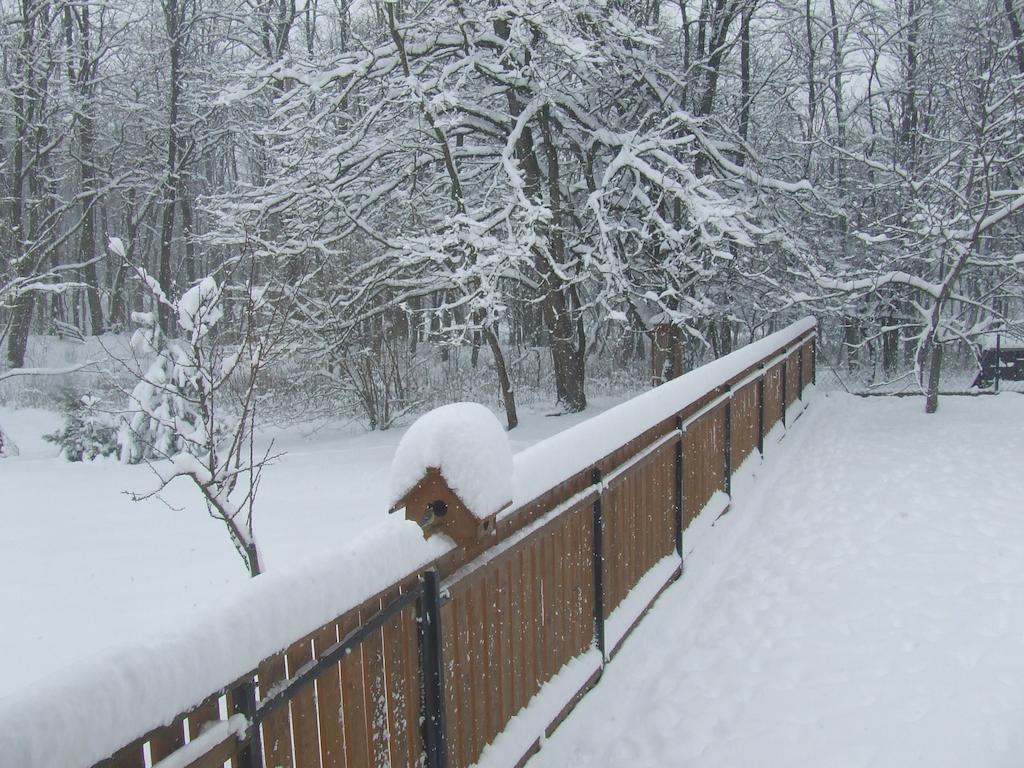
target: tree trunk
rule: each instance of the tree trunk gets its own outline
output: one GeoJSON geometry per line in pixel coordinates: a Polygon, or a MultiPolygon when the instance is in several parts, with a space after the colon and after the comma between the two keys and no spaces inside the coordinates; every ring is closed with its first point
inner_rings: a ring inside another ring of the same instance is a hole
{"type": "Polygon", "coordinates": [[[481,344],[481,335],[480,331],[474,330],[471,335],[471,361],[470,359],[471,368],[476,369],[479,363],[479,355],[481,344]]]}
{"type": "Polygon", "coordinates": [[[1024,75],[1024,33],[1022,29],[1020,18],[1013,4],[1013,0],[1004,0],[1004,6],[1013,41],[1016,60],[1019,74],[1024,75]]]}
{"type": "MultiPolygon", "coordinates": [[[[25,233],[26,181],[25,161],[29,142],[34,105],[32,54],[35,43],[34,29],[35,8],[31,0],[23,0],[21,4],[22,13],[20,42],[16,59],[15,83],[12,89],[13,112],[12,161],[10,167],[9,193],[11,198],[9,227],[13,245],[12,260],[17,277],[28,277],[30,273],[29,256],[25,253],[26,241],[25,233]]],[[[23,293],[16,298],[11,317],[9,334],[7,340],[7,358],[11,367],[23,367],[35,297],[30,293],[23,293]]]]}
{"type": "MultiPolygon", "coordinates": [[[[548,114],[549,108],[545,107],[539,111],[540,128],[544,135],[549,199],[550,223],[538,224],[539,233],[548,247],[534,249],[535,267],[540,275],[543,292],[542,305],[544,324],[548,334],[555,376],[557,401],[565,412],[577,412],[586,409],[584,377],[585,365],[585,335],[581,334],[582,318],[573,323],[570,290],[554,265],[564,263],[564,245],[561,232],[562,221],[559,161],[548,114]]],[[[524,193],[532,200],[543,201],[542,175],[536,142],[530,125],[526,125],[519,133],[515,145],[515,154],[524,169],[524,193]]],[[[517,119],[525,108],[515,89],[505,90],[511,116],[517,119]]],[[[505,41],[510,40],[511,30],[507,20],[494,21],[494,32],[505,41]]]]}
{"type": "Polygon", "coordinates": [[[938,407],[939,385],[943,353],[943,346],[933,338],[931,344],[929,370],[926,391],[926,399],[925,412],[928,414],[936,413],[938,407]]]}
{"type": "Polygon", "coordinates": [[[28,292],[20,295],[17,299],[13,308],[8,339],[7,357],[10,367],[19,368],[25,365],[27,347],[35,301],[34,293],[28,292]]]}
{"type": "Polygon", "coordinates": [[[812,169],[813,151],[814,125],[816,117],[817,103],[815,72],[816,47],[814,43],[813,30],[814,19],[813,14],[813,5],[811,0],[805,0],[805,29],[808,60],[807,65],[807,87],[808,91],[807,128],[805,138],[807,145],[807,152],[804,177],[810,178],[812,169]]]}
{"type": "Polygon", "coordinates": [[[95,140],[95,126],[91,115],[83,115],[80,120],[79,141],[82,154],[81,163],[82,184],[84,196],[83,204],[84,208],[79,250],[83,266],[83,279],[85,283],[91,335],[101,335],[106,330],[101,299],[98,286],[95,213],[98,196],[96,189],[96,176],[94,164],[95,140]]]}
{"type": "Polygon", "coordinates": [[[493,356],[498,377],[506,416],[508,431],[517,428],[518,420],[514,394],[508,374],[505,358],[496,333],[489,325],[483,330],[483,334],[488,344],[493,356]]]}
{"type": "Polygon", "coordinates": [[[194,233],[193,210],[187,187],[183,182],[178,192],[178,199],[181,210],[181,225],[185,251],[184,265],[185,269],[185,278],[189,286],[193,285],[200,277],[200,266],[198,262],[194,233]]]}
{"type": "Polygon", "coordinates": [[[882,331],[882,367],[885,374],[890,376],[895,374],[898,365],[899,349],[899,333],[897,329],[891,326],[896,326],[896,318],[883,318],[882,322],[886,329],[882,331]]]}
{"type": "MultiPolygon", "coordinates": [[[[185,27],[186,8],[190,0],[162,0],[169,47],[168,110],[166,161],[161,188],[161,201],[163,205],[158,256],[157,279],[160,288],[167,300],[173,300],[175,296],[173,276],[172,253],[178,192],[180,181],[182,140],[179,113],[183,75],[182,70],[182,55],[187,34],[185,27]]],[[[171,308],[161,300],[158,304],[158,316],[160,329],[169,335],[173,321],[171,308]]]]}
{"type": "Polygon", "coordinates": [[[573,324],[571,293],[551,262],[565,264],[565,247],[562,231],[561,178],[560,165],[550,120],[549,107],[544,106],[539,113],[541,131],[544,138],[551,222],[548,231],[548,253],[540,256],[539,262],[545,285],[545,317],[550,338],[559,404],[566,412],[578,412],[587,408],[584,380],[585,338],[582,332],[582,319],[577,312],[577,322],[573,324]]]}
{"type": "Polygon", "coordinates": [[[656,326],[651,333],[651,340],[652,386],[658,386],[681,375],[684,371],[682,333],[680,327],[665,323],[656,326]]]}
{"type": "Polygon", "coordinates": [[[77,130],[82,199],[82,227],[79,239],[79,259],[83,264],[82,279],[86,286],[86,298],[89,320],[89,334],[100,335],[105,331],[97,268],[96,233],[95,217],[99,196],[96,179],[96,122],[95,113],[96,63],[92,50],[93,46],[90,6],[86,4],[77,7],[67,3],[63,11],[65,42],[67,49],[67,76],[79,100],[76,124],[77,130]]]}
{"type": "Polygon", "coordinates": [[[846,317],[843,321],[844,345],[846,356],[847,370],[852,373],[855,369],[858,358],[858,342],[859,338],[857,322],[854,318],[846,317]]]}

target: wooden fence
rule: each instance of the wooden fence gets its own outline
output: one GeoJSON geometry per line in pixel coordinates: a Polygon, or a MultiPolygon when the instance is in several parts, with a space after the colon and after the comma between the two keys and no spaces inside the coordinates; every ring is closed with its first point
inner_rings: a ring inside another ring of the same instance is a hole
{"type": "MultiPolygon", "coordinates": [[[[216,692],[170,724],[132,741],[98,766],[145,768],[169,757],[168,765],[321,768],[405,767],[464,768],[475,763],[518,713],[572,660],[585,654],[596,661],[548,720],[549,733],[582,694],[597,682],[601,669],[651,600],[630,607],[613,636],[607,636],[609,620],[642,578],[667,559],[672,566],[649,599],[682,574],[683,531],[717,491],[730,492],[733,470],[755,451],[763,451],[764,436],[779,423],[815,376],[814,332],[811,328],[597,462],[499,519],[497,534],[487,545],[453,550],[426,572],[414,574],[267,659],[232,686],[216,692]]],[[[517,748],[522,763],[537,746],[532,739],[517,748]]]]}

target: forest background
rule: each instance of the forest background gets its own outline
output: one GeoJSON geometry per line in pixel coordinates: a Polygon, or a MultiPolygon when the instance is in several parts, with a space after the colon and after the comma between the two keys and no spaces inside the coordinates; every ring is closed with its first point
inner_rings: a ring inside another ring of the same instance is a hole
{"type": "Polygon", "coordinates": [[[104,377],[57,379],[77,407],[120,412],[137,444],[119,454],[129,460],[214,444],[228,428],[272,417],[351,413],[375,430],[452,398],[492,400],[515,426],[517,397],[547,396],[561,413],[585,409],[588,391],[655,384],[809,313],[819,317],[826,362],[861,384],[916,380],[934,409],[942,368],[970,369],[995,330],[1011,343],[1024,324],[1024,163],[1024,36],[1015,0],[677,0],[395,0],[1,0],[0,5],[0,376],[8,397],[52,396],[58,385],[13,386],[25,375],[92,364],[104,377]],[[40,352],[54,336],[90,342],[63,367],[40,352]]]}

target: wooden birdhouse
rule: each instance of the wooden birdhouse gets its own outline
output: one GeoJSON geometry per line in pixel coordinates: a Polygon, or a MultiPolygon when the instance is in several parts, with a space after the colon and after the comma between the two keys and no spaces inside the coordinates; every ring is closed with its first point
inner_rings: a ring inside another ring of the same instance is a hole
{"type": "Polygon", "coordinates": [[[464,546],[475,543],[494,532],[497,512],[481,517],[475,515],[448,485],[439,468],[430,467],[421,481],[411,489],[391,508],[391,513],[404,510],[406,519],[418,523],[427,538],[436,533],[444,533],[451,537],[458,546],[464,546]]]}
{"type": "Polygon", "coordinates": [[[506,434],[494,415],[485,406],[469,403],[457,403],[436,409],[423,416],[412,425],[400,441],[392,464],[390,513],[404,510],[405,518],[419,524],[426,538],[441,533],[448,535],[459,547],[473,545],[494,533],[498,514],[511,505],[513,496],[513,460],[506,434]]]}

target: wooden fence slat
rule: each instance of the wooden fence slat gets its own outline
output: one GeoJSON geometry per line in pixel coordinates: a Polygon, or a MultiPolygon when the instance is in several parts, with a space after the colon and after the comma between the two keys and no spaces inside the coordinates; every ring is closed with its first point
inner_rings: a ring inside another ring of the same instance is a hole
{"type": "Polygon", "coordinates": [[[580,511],[579,516],[581,536],[579,541],[580,551],[581,596],[582,603],[581,608],[581,633],[583,641],[583,648],[588,648],[595,642],[594,633],[594,588],[592,554],[592,509],[588,506],[580,511]]]}
{"type": "Polygon", "coordinates": [[[471,763],[475,763],[486,742],[484,731],[486,724],[486,695],[483,687],[484,673],[481,666],[483,662],[484,618],[480,608],[481,596],[485,586],[482,577],[485,571],[479,571],[472,576],[472,589],[466,593],[467,639],[467,680],[470,708],[470,748],[469,752],[471,763]]]}
{"type": "Polygon", "coordinates": [[[466,694],[470,700],[469,717],[469,749],[466,755],[466,765],[473,764],[483,748],[483,700],[484,692],[481,684],[483,677],[481,666],[483,661],[482,645],[483,617],[480,613],[480,592],[484,591],[475,573],[472,586],[466,594],[466,647],[468,658],[466,668],[466,694]]]}
{"type": "Polygon", "coordinates": [[[651,566],[661,559],[663,541],[671,534],[666,524],[666,508],[671,498],[669,490],[674,476],[669,472],[668,459],[671,450],[670,446],[659,451],[658,461],[653,471],[658,479],[655,497],[656,505],[652,511],[652,530],[650,536],[651,566]]]}
{"type": "Polygon", "coordinates": [[[646,571],[648,552],[646,538],[649,532],[648,517],[650,510],[650,503],[654,489],[649,464],[645,464],[641,469],[633,474],[633,514],[632,523],[634,544],[633,549],[633,559],[629,590],[632,590],[646,571]]]}
{"type": "Polygon", "coordinates": [[[497,638],[499,663],[501,671],[499,689],[500,722],[506,723],[514,713],[513,704],[514,677],[523,674],[522,670],[515,669],[511,662],[512,626],[510,599],[509,563],[506,561],[495,566],[498,580],[498,604],[500,619],[497,638]]]}
{"type": "Polygon", "coordinates": [[[627,585],[622,596],[623,601],[637,582],[641,571],[642,544],[641,527],[643,523],[643,514],[642,507],[646,494],[646,490],[643,486],[643,469],[630,473],[630,497],[629,516],[630,542],[627,585]]]}
{"type": "Polygon", "coordinates": [[[660,556],[662,557],[671,553],[675,548],[675,530],[676,526],[675,511],[675,481],[676,477],[675,462],[675,451],[674,444],[666,447],[663,456],[663,476],[664,480],[663,503],[663,514],[660,556]]]}
{"type": "MultiPolygon", "coordinates": [[[[300,689],[290,703],[290,711],[293,737],[294,763],[299,768],[317,768],[321,765],[320,758],[317,720],[318,718],[314,684],[307,684],[300,689]]],[[[307,637],[293,644],[287,649],[285,654],[290,676],[313,658],[312,639],[307,637]]]]}
{"type": "Polygon", "coordinates": [[[617,604],[617,596],[621,586],[623,561],[621,555],[624,537],[623,527],[620,523],[622,519],[625,492],[623,483],[619,483],[615,489],[608,492],[606,496],[606,504],[603,510],[605,527],[604,548],[604,613],[606,621],[617,604]]]}
{"type": "Polygon", "coordinates": [[[483,650],[482,681],[485,697],[485,709],[483,739],[483,745],[490,745],[503,726],[498,721],[497,713],[500,694],[497,689],[499,677],[496,661],[496,641],[493,632],[497,624],[497,617],[494,588],[496,581],[495,569],[490,569],[482,576],[481,606],[483,619],[482,636],[483,650]]]}
{"type": "Polygon", "coordinates": [[[632,558],[630,557],[635,531],[632,523],[634,495],[633,489],[635,477],[634,473],[628,473],[621,485],[620,502],[617,509],[617,519],[619,531],[619,540],[615,550],[618,557],[618,568],[619,576],[610,611],[614,611],[625,597],[631,585],[632,571],[632,558]]]}
{"type": "Polygon", "coordinates": [[[571,555],[573,564],[573,595],[575,616],[574,625],[574,656],[580,653],[589,646],[590,625],[589,616],[585,611],[584,600],[585,590],[584,579],[585,567],[590,563],[585,563],[583,553],[584,539],[589,539],[589,529],[584,526],[584,511],[592,515],[588,506],[576,510],[572,517],[573,533],[573,546],[571,555]]]}
{"type": "MultiPolygon", "coordinates": [[[[229,688],[225,694],[225,710],[227,717],[231,718],[232,715],[242,713],[241,707],[235,702],[233,690],[229,688]]],[[[227,762],[228,768],[238,768],[239,762],[237,752],[228,758],[227,762]]]]}
{"type": "Polygon", "coordinates": [[[565,649],[566,622],[565,607],[565,584],[563,563],[564,549],[564,532],[565,526],[564,517],[561,522],[555,524],[555,528],[551,535],[554,585],[554,598],[553,603],[554,617],[555,651],[554,661],[551,671],[553,675],[567,661],[565,649]]]}
{"type": "Polygon", "coordinates": [[[634,542],[635,540],[633,573],[630,583],[630,589],[634,588],[649,566],[649,552],[648,540],[651,530],[651,516],[656,489],[656,483],[652,471],[652,465],[648,462],[638,472],[634,473],[634,542]]]}
{"type": "Polygon", "coordinates": [[[632,585],[633,565],[632,551],[635,545],[634,509],[635,505],[635,485],[636,479],[635,472],[630,472],[626,476],[622,485],[621,502],[619,506],[618,515],[620,542],[616,549],[620,559],[620,575],[618,587],[616,591],[613,610],[622,602],[632,585]]]}
{"type": "Polygon", "coordinates": [[[200,735],[204,727],[209,723],[220,720],[219,695],[212,696],[189,712],[185,718],[188,724],[189,740],[193,740],[200,735]]]}
{"type": "Polygon", "coordinates": [[[532,674],[529,678],[529,689],[532,695],[538,691],[543,683],[545,675],[546,638],[543,617],[544,593],[543,576],[543,536],[538,536],[529,550],[523,553],[524,565],[528,564],[530,581],[524,585],[530,596],[531,613],[528,619],[532,635],[528,646],[532,655],[532,674]]]}
{"type": "Polygon", "coordinates": [[[602,567],[603,571],[604,597],[605,596],[603,609],[604,619],[608,619],[609,607],[616,583],[615,551],[619,541],[616,523],[617,500],[621,492],[621,485],[605,491],[602,506],[602,514],[604,555],[602,567]]]}
{"type": "Polygon", "coordinates": [[[469,621],[469,588],[460,594],[457,602],[458,655],[456,662],[459,672],[459,693],[461,698],[460,737],[460,766],[470,766],[473,761],[473,742],[474,738],[473,707],[470,630],[469,621]]]}
{"type": "Polygon", "coordinates": [[[548,531],[543,538],[544,570],[543,582],[544,586],[544,601],[545,623],[544,631],[546,644],[544,662],[544,672],[542,680],[545,684],[552,676],[557,669],[556,659],[557,655],[557,645],[555,611],[555,603],[556,595],[554,574],[556,562],[555,549],[552,532],[548,531]]]}
{"type": "Polygon", "coordinates": [[[645,491],[647,498],[642,510],[643,526],[640,532],[642,542],[641,546],[642,560],[641,574],[645,574],[655,562],[654,554],[655,550],[655,535],[659,527],[660,518],[659,511],[662,478],[660,472],[660,462],[662,451],[658,451],[654,461],[648,464],[645,472],[646,478],[646,487],[645,491]]]}
{"type": "MultiPolygon", "coordinates": [[[[352,768],[372,767],[370,759],[370,731],[365,704],[363,665],[363,647],[366,643],[362,643],[341,660],[341,670],[342,716],[344,724],[344,738],[346,758],[346,765],[352,768]]],[[[338,622],[338,637],[343,638],[358,625],[358,610],[349,613],[338,622]]]]}
{"type": "Polygon", "coordinates": [[[486,664],[484,670],[483,689],[487,695],[487,723],[485,743],[491,743],[505,725],[502,715],[502,694],[501,639],[500,634],[504,616],[501,611],[501,581],[499,577],[500,568],[487,568],[486,587],[483,592],[483,636],[486,644],[485,649],[486,664]]]}
{"type": "Polygon", "coordinates": [[[412,768],[419,765],[424,752],[423,738],[419,723],[421,708],[421,670],[418,651],[418,635],[419,629],[414,608],[409,608],[402,612],[402,627],[406,665],[405,686],[403,695],[408,747],[408,765],[412,768]]]}
{"type": "Polygon", "coordinates": [[[106,764],[104,768],[145,768],[146,763],[142,743],[137,741],[119,750],[114,754],[106,764]]]}
{"type": "Polygon", "coordinates": [[[447,749],[450,768],[457,768],[459,755],[459,720],[463,714],[460,708],[461,695],[457,669],[458,648],[456,640],[457,636],[456,625],[455,598],[441,605],[441,619],[444,674],[447,749]]]}
{"type": "MultiPolygon", "coordinates": [[[[283,766],[287,768],[292,765],[292,749],[288,707],[284,706],[269,715],[262,723],[262,740],[265,766],[283,766]]],[[[285,656],[283,652],[275,655],[266,660],[260,665],[258,670],[261,694],[264,698],[274,684],[286,678],[285,656]]]]}
{"type": "Polygon", "coordinates": [[[185,744],[184,733],[184,718],[179,716],[174,722],[152,734],[149,739],[151,761],[154,763],[166,757],[185,744]]]}
{"type": "MultiPolygon", "coordinates": [[[[317,713],[320,735],[321,757],[323,768],[345,768],[344,726],[342,712],[342,702],[340,664],[336,663],[320,675],[316,681],[317,713]]],[[[330,624],[313,635],[313,645],[315,651],[318,655],[338,641],[337,628],[336,624],[330,624]]]]}
{"type": "Polygon", "coordinates": [[[565,572],[567,618],[568,631],[567,636],[568,655],[570,659],[579,653],[581,616],[579,614],[579,591],[577,551],[578,535],[578,511],[572,511],[566,516],[565,533],[565,541],[563,561],[565,572]]]}
{"type": "Polygon", "coordinates": [[[635,560],[633,553],[636,547],[636,509],[637,483],[636,472],[629,472],[623,484],[623,502],[621,506],[621,526],[622,544],[619,549],[622,557],[622,576],[619,589],[616,595],[615,608],[622,602],[632,586],[635,574],[635,560]]]}
{"type": "Polygon", "coordinates": [[[239,743],[236,737],[232,734],[214,746],[208,751],[201,756],[186,765],[185,768],[222,768],[225,762],[232,761],[238,750],[239,743]]]}
{"type": "MultiPolygon", "coordinates": [[[[379,768],[386,768],[390,762],[387,701],[383,649],[383,630],[377,630],[363,641],[363,664],[365,708],[369,730],[370,760],[369,765],[379,768]]],[[[361,624],[365,624],[379,612],[383,606],[397,595],[389,592],[362,608],[359,613],[361,624]]]]}
{"type": "Polygon", "coordinates": [[[528,681],[523,673],[525,667],[524,645],[523,641],[524,622],[529,618],[523,614],[523,594],[524,588],[522,551],[517,551],[507,561],[509,598],[509,638],[508,663],[512,670],[511,714],[516,715],[525,702],[524,690],[528,681]]]}
{"type": "Polygon", "coordinates": [[[409,738],[408,731],[409,723],[405,705],[406,679],[408,675],[404,636],[403,611],[395,615],[385,626],[383,632],[383,646],[387,669],[387,698],[389,733],[389,763],[394,768],[400,768],[408,765],[409,753],[408,742],[409,738]]]}

